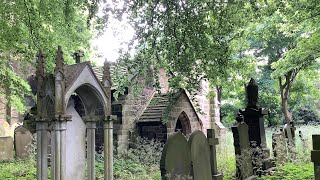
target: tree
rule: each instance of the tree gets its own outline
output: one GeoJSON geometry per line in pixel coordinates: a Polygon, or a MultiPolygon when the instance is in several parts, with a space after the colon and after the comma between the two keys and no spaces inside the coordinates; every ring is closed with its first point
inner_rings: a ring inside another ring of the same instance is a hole
{"type": "MultiPolygon", "coordinates": [[[[90,29],[96,10],[98,1],[91,1],[69,0],[64,1],[58,0],[23,0],[9,1],[5,0],[0,3],[0,66],[0,89],[8,91],[6,100],[20,111],[24,111],[24,94],[30,91],[24,78],[18,76],[26,77],[30,75],[35,65],[35,56],[40,48],[45,52],[46,59],[47,71],[53,71],[54,67],[54,59],[57,46],[61,45],[64,49],[66,63],[72,62],[71,54],[81,48],[85,48],[89,47],[89,41],[92,36],[90,29]],[[13,64],[15,72],[7,65],[13,64]]],[[[5,94],[1,90],[0,95],[5,94]]]]}

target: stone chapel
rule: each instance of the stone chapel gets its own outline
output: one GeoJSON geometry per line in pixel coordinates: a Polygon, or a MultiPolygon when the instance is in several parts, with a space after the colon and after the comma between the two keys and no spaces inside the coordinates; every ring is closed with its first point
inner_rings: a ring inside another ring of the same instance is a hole
{"type": "MultiPolygon", "coordinates": [[[[128,148],[135,137],[139,136],[145,138],[152,139],[156,139],[162,142],[166,142],[168,136],[179,130],[185,135],[187,136],[196,130],[202,130],[206,135],[206,130],[213,127],[217,133],[217,136],[225,132],[225,128],[220,121],[220,110],[217,95],[211,99],[207,98],[209,91],[209,83],[205,81],[201,82],[201,89],[195,97],[197,102],[191,100],[190,95],[186,90],[182,89],[169,93],[169,78],[164,69],[160,69],[158,73],[160,86],[161,95],[154,87],[144,87],[138,96],[133,94],[133,87],[127,87],[125,93],[116,99],[112,98],[112,115],[117,115],[117,120],[113,122],[113,135],[115,144],[118,148],[128,148]],[[195,109],[199,108],[200,112],[195,109]]],[[[101,80],[102,74],[102,67],[92,67],[97,77],[101,80]]],[[[102,132],[102,126],[98,126],[96,138],[99,142],[99,137],[103,136],[98,134],[102,132]]],[[[130,82],[135,78],[139,78],[138,76],[126,74],[130,82]]],[[[116,65],[115,63],[110,65],[111,78],[116,65]]],[[[114,93],[115,91],[116,84],[113,84],[111,89],[114,93]]],[[[125,68],[121,69],[126,72],[125,68]]]]}

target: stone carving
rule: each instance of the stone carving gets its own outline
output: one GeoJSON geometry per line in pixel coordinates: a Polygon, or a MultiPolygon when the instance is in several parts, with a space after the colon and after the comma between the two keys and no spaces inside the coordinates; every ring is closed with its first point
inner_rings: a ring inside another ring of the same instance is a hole
{"type": "Polygon", "coordinates": [[[258,87],[254,79],[252,78],[251,78],[249,83],[246,89],[247,99],[248,103],[247,101],[247,106],[250,107],[256,107],[258,102],[258,87]]]}

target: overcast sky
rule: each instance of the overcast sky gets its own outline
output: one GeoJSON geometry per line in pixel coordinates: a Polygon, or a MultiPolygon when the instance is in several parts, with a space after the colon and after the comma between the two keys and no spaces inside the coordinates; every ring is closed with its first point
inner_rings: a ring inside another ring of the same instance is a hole
{"type": "Polygon", "coordinates": [[[109,19],[108,26],[107,30],[105,31],[103,35],[94,40],[93,39],[92,46],[95,51],[96,49],[95,53],[97,53],[102,56],[100,57],[94,57],[93,59],[97,64],[98,65],[102,65],[105,59],[106,59],[113,62],[119,57],[118,50],[118,49],[122,48],[126,48],[126,45],[122,44],[131,40],[134,34],[134,31],[132,27],[128,25],[127,19],[124,17],[122,23],[117,20],[113,19],[109,19]]]}

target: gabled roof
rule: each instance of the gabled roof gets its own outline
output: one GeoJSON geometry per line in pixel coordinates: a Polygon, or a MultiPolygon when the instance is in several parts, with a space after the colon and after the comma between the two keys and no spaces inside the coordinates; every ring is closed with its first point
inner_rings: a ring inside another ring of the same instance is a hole
{"type": "Polygon", "coordinates": [[[160,95],[155,95],[151,101],[146,109],[137,121],[138,123],[141,122],[161,122],[162,119],[167,108],[170,104],[171,103],[175,104],[179,97],[183,94],[185,94],[198,119],[200,120],[200,119],[194,106],[188,95],[184,89],[180,89],[180,90],[172,95],[172,98],[170,98],[168,94],[160,95]]]}
{"type": "MultiPolygon", "coordinates": [[[[127,69],[127,68],[120,65],[118,65],[114,63],[110,63],[110,73],[111,79],[113,83],[112,84],[112,89],[116,89],[117,87],[117,85],[115,79],[115,74],[118,73],[122,74],[128,77],[129,82],[138,74],[136,73],[130,74],[127,69]]],[[[103,66],[96,66],[92,68],[95,74],[101,83],[102,80],[103,74],[103,66]]]]}
{"type": "Polygon", "coordinates": [[[85,66],[89,65],[89,62],[81,62],[83,63],[79,63],[70,65],[66,65],[64,70],[64,74],[66,78],[66,89],[69,89],[67,88],[71,86],[74,81],[78,78],[79,74],[82,72],[85,67],[85,66]]]}
{"type": "Polygon", "coordinates": [[[105,92],[101,83],[94,72],[91,66],[90,62],[81,62],[83,63],[79,63],[70,65],[66,65],[64,68],[64,72],[66,84],[65,90],[66,100],[68,100],[71,95],[69,91],[72,90],[71,94],[75,89],[73,88],[78,88],[77,86],[84,84],[90,84],[94,87],[95,87],[97,91],[100,91],[100,94],[105,96],[102,98],[110,98],[105,92]],[[86,71],[88,72],[93,76],[88,76],[82,77],[80,77],[84,75],[81,73],[86,71]]]}
{"type": "Polygon", "coordinates": [[[138,120],[138,122],[157,122],[161,121],[163,114],[168,106],[169,106],[170,102],[169,96],[166,94],[164,95],[155,95],[142,115],[138,120]]]}

